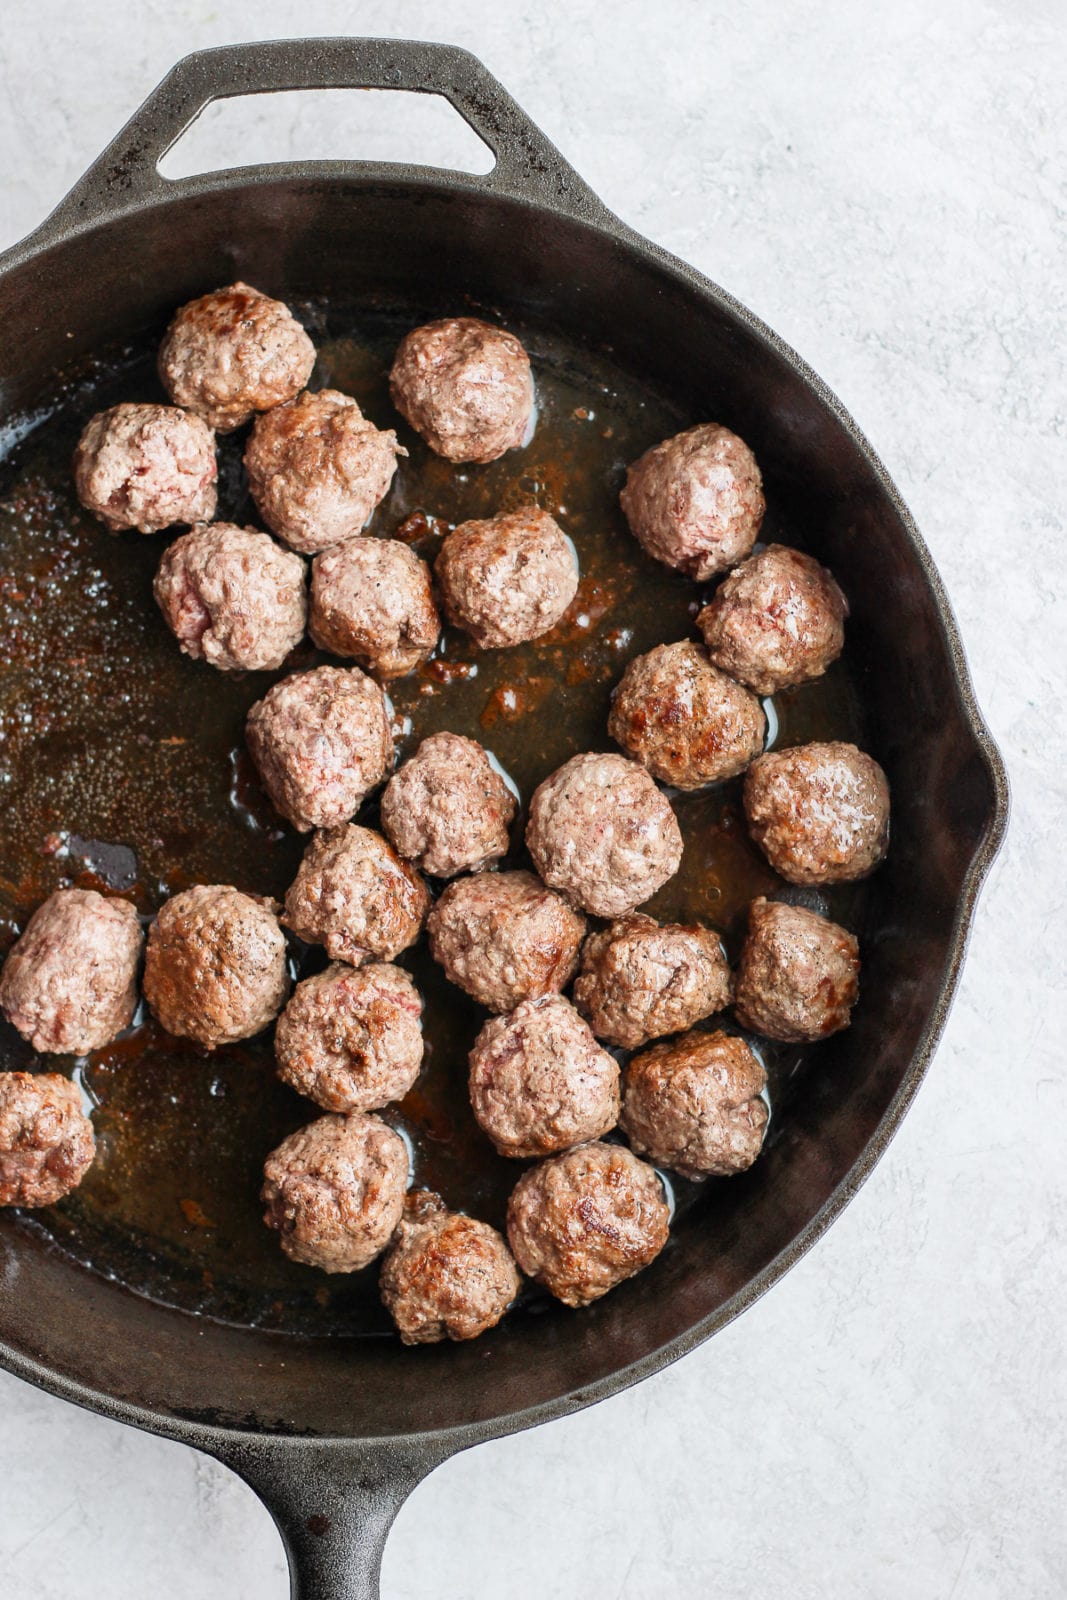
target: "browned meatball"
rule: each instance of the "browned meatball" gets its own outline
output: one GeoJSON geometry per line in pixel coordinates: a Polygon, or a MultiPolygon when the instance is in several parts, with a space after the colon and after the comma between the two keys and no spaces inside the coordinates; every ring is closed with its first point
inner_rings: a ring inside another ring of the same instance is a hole
{"type": "Polygon", "coordinates": [[[670,805],[641,766],[615,754],[586,753],[573,757],[541,784],[531,800],[526,842],[541,877],[582,909],[602,917],[622,916],[647,899],[676,873],[682,857],[682,837],[670,805]]]}
{"type": "Polygon", "coordinates": [[[275,809],[299,831],[330,827],[348,820],[358,809],[368,792],[381,782],[393,761],[394,747],[387,704],[381,687],[357,668],[323,667],[278,681],[249,711],[246,727],[247,743],[264,787],[275,809]]]}
{"type": "Polygon", "coordinates": [[[479,869],[507,853],[510,825],[517,811],[516,799],[480,744],[464,736],[443,732],[425,738],[414,755],[392,777],[383,794],[381,804],[382,829],[400,854],[434,876],[448,878],[464,871],[479,869]]]}
{"type": "Polygon", "coordinates": [[[714,932],[701,926],[663,925],[640,913],[631,913],[590,936],[583,950],[581,968],[574,986],[574,1002],[599,1038],[631,1050],[653,1039],[685,1029],[729,1004],[731,989],[730,974],[719,938],[714,932]]]}
{"type": "Polygon", "coordinates": [[[578,588],[579,570],[573,545],[548,513],[532,505],[485,520],[464,522],[447,536],[434,565],[448,621],[467,632],[480,648],[503,648],[541,637],[555,626],[573,600],[578,588]]]}
{"type": "Polygon", "coordinates": [[[509,1200],[507,1224],[508,1241],[521,1270],[541,1282],[554,1296],[572,1307],[585,1307],[649,1265],[668,1241],[669,1210],[661,1182],[655,1170],[620,1145],[590,1142],[541,1163],[522,1175],[509,1200]]]}
{"type": "Polygon", "coordinates": [[[83,1112],[77,1086],[57,1074],[34,1074],[19,1072],[0,1072],[0,1206],[34,1207],[54,1204],[79,1185],[95,1156],[95,1141],[92,1125],[83,1112]]]}
{"type": "Polygon", "coordinates": [[[870,874],[884,858],[889,844],[889,786],[880,765],[852,744],[841,742],[816,743],[768,753],[753,763],[745,777],[744,806],[750,832],[780,876],[795,884],[808,885],[857,880],[870,874]]]}
{"type": "Polygon", "coordinates": [[[760,898],[751,902],[748,931],[742,950],[737,981],[735,1011],[744,1027],[783,1042],[816,1041],[849,1026],[851,1008],[858,998],[858,942],[850,932],[816,913],[802,908],[760,898]]]}
{"type": "Polygon", "coordinates": [[[587,1024],[567,1001],[556,994],[522,1002],[511,1014],[490,1019],[481,1030],[470,1053],[469,1089],[474,1116],[501,1155],[516,1157],[542,1156],[607,1133],[617,1124],[619,1110],[619,1067],[613,1056],[599,1046],[587,1024]]]}
{"type": "Polygon", "coordinates": [[[145,998],[166,1032],[193,1040],[208,1049],[254,1036],[269,1024],[280,1011],[289,989],[284,938],[271,900],[242,893],[232,886],[198,886],[179,893],[164,903],[148,935],[143,985],[145,998]]]}
{"type": "Polygon", "coordinates": [[[363,537],[347,540],[316,557],[312,567],[310,633],[316,644],[335,655],[353,658],[378,678],[389,679],[408,674],[433,651],[440,633],[440,621],[433,601],[429,568],[408,547],[398,541],[363,537]]]}
{"type": "Polygon", "coordinates": [[[389,961],[417,940],[429,907],[429,893],[417,872],[400,858],[379,834],[360,826],[348,825],[317,833],[308,845],[296,877],[286,896],[283,923],[306,942],[324,945],[331,959],[358,965],[370,958],[389,961]]]}
{"type": "Polygon", "coordinates": [[[522,1281],[503,1237],[485,1222],[447,1210],[438,1196],[427,1191],[414,1191],[408,1195],[403,1216],[382,1265],[380,1280],[382,1299],[393,1318],[404,1344],[436,1343],[446,1338],[458,1341],[473,1339],[497,1324],[519,1292],[522,1281]]]}
{"type": "Polygon", "coordinates": [[[266,533],[226,523],[202,524],[173,542],[164,553],[154,580],[154,595],[166,621],[186,654],[222,670],[272,670],[278,668],[303,636],[306,620],[305,564],[297,556],[279,547],[266,533]]]}
{"type": "Polygon", "coordinates": [[[848,603],[829,571],[801,551],[772,544],[731,572],[696,619],[713,661],[721,670],[765,696],[822,675],[842,651],[848,603]]]}
{"type": "Polygon", "coordinates": [[[748,555],[757,539],[765,508],[760,470],[747,444],[727,428],[713,423],[696,426],[651,448],[630,467],[620,501],[632,532],[650,556],[702,582],[748,555]]]}
{"type": "Polygon", "coordinates": [[[275,1050],[279,1076],[292,1087],[329,1111],[371,1111],[402,1098],[418,1077],[422,1061],[421,999],[409,975],[397,966],[373,962],[357,969],[340,962],[298,984],[276,1027],[275,1050]]]}
{"type": "Polygon", "coordinates": [[[480,873],[449,884],[432,909],[427,923],[431,952],[450,980],[494,1013],[510,1011],[522,1001],[561,991],[573,975],[585,930],[585,917],[571,908],[563,897],[545,887],[533,873],[517,871],[480,873]]]}
{"type": "Polygon", "coordinates": [[[284,403],[305,386],[317,356],[310,338],[283,303],[239,282],[186,303],[174,316],[159,351],[159,375],[173,401],[202,416],[216,431],[225,432],[242,426],[253,414],[284,403]]]}
{"type": "Polygon", "coordinates": [[[244,456],[250,491],[265,524],[296,550],[311,554],[358,535],[388,490],[395,472],[397,456],[405,454],[392,430],[380,431],[364,416],[355,399],[333,389],[305,393],[256,419],[244,456]]]}
{"type": "Polygon", "coordinates": [[[708,1176],[727,1176],[746,1170],[759,1155],[768,1118],[767,1103],[760,1097],[766,1081],[763,1066],[744,1040],[724,1033],[691,1032],[677,1039],[656,1045],[631,1060],[626,1074],[621,1125],[635,1151],[693,1180],[708,1176]]]}
{"type": "Polygon", "coordinates": [[[77,498],[113,533],[133,528],[147,535],[176,524],[193,524],[213,518],[217,502],[217,470],[214,435],[200,418],[176,408],[152,404],[121,404],[92,417],[81,434],[72,462],[77,498]]]}
{"type": "Polygon", "coordinates": [[[437,454],[453,462],[486,463],[523,444],[533,419],[534,389],[529,359],[520,341],[503,330],[471,317],[442,319],[412,330],[399,345],[390,376],[392,397],[397,409],[437,454]]]}
{"type": "Polygon", "coordinates": [[[386,1247],[401,1217],[409,1174],[408,1152],[401,1137],[376,1117],[355,1113],[323,1116],[285,1139],[266,1159],[261,1197],[265,1205],[264,1223],[279,1232],[282,1249],[291,1259],[329,1273],[354,1272],[366,1266],[386,1247]]]}
{"type": "Polygon", "coordinates": [[[137,972],[144,941],[134,906],[124,899],[107,898],[94,891],[73,888],[54,892],[31,916],[21,936],[11,950],[0,975],[0,1006],[11,1023],[39,1052],[82,1055],[108,1044],[131,1022],[137,1003],[137,972]]]}
{"type": "Polygon", "coordinates": [[[766,733],[766,717],[756,696],[712,665],[702,647],[688,640],[659,646],[629,663],[614,694],[608,727],[611,737],[661,781],[684,790],[691,790],[736,776],[762,751],[766,733]]]}

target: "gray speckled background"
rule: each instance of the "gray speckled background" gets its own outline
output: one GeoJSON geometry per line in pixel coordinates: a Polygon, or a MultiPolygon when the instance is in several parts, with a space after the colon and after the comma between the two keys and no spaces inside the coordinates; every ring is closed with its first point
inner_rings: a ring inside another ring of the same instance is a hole
{"type": "MultiPolygon", "coordinates": [[[[721,281],[796,346],[849,405],[895,475],[933,550],[960,618],[980,701],[1011,767],[1015,810],[1010,838],[983,899],[961,994],[929,1079],[885,1161],[823,1243],[761,1304],[673,1370],[592,1411],[455,1459],[421,1487],[399,1517],[384,1565],[386,1600],[542,1600],[721,1596],[736,1600],[1052,1600],[1067,1593],[1064,1462],[1067,1441],[1065,1084],[1064,860],[1058,836],[1067,818],[1065,493],[1065,18],[1061,0],[903,0],[877,9],[845,0],[589,4],[295,0],[111,0],[105,7],[9,0],[0,43],[0,245],[14,241],[40,219],[176,57],[195,47],[248,37],[347,31],[447,38],[476,50],[618,214],[721,281]]],[[[66,1407],[7,1377],[0,1379],[0,1593],[24,1600],[280,1600],[288,1592],[278,1536],[248,1490],[209,1461],[66,1407]]],[[[396,154],[397,119],[257,104],[232,138],[208,124],[189,155],[396,154]]],[[[445,164],[468,145],[430,116],[414,151],[445,164]]]]}

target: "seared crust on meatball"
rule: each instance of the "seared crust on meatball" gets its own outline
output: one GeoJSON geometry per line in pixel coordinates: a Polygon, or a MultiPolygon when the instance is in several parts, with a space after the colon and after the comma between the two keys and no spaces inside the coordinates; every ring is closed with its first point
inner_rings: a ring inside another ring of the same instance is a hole
{"type": "Polygon", "coordinates": [[[123,403],[92,417],[81,434],[73,459],[75,488],[80,502],[113,533],[133,528],[147,535],[176,524],[193,524],[213,518],[217,502],[217,468],[214,437],[209,427],[198,417],[177,408],[160,405],[123,403]]]}
{"type": "Polygon", "coordinates": [[[508,647],[543,636],[558,623],[577,593],[579,570],[574,548],[552,517],[536,505],[461,524],[446,537],[434,565],[448,621],[467,632],[481,649],[508,647]]]}
{"type": "Polygon", "coordinates": [[[760,703],[752,693],[712,665],[703,647],[689,640],[659,646],[630,661],[614,694],[608,727],[611,737],[660,780],[686,791],[735,777],[763,750],[767,721],[760,703]]]}
{"type": "Polygon", "coordinates": [[[531,801],[526,843],[542,879],[585,911],[604,917],[622,916],[650,897],[677,871],[683,854],[680,829],[670,805],[641,765],[614,754],[584,753],[572,758],[540,784],[531,801]]]}
{"type": "Polygon", "coordinates": [[[401,1137],[377,1118],[357,1113],[323,1116],[285,1139],[266,1159],[261,1197],[266,1207],[265,1225],[278,1231],[282,1250],[293,1260],[331,1273],[354,1272],[366,1266],[386,1247],[400,1219],[409,1175],[408,1153],[401,1137]]]}
{"type": "Polygon", "coordinates": [[[382,781],[393,761],[394,749],[387,705],[381,687],[357,668],[322,667],[278,681],[249,711],[246,727],[247,743],[265,789],[276,810],[299,831],[330,827],[352,818],[368,793],[382,781]]]}
{"type": "Polygon", "coordinates": [[[763,1067],[744,1040],[724,1033],[693,1032],[654,1047],[631,1060],[626,1073],[621,1125],[635,1151],[689,1178],[732,1175],[748,1168],[760,1153],[768,1116],[766,1102],[760,1097],[766,1081],[763,1067]]]}
{"type": "Polygon", "coordinates": [[[587,1024],[567,1001],[557,994],[523,1002],[509,1015],[491,1018],[481,1030],[470,1053],[469,1093],[475,1118],[501,1155],[515,1157],[542,1156],[600,1136],[615,1127],[619,1112],[619,1067],[613,1056],[599,1046],[587,1024]]]}
{"type": "Polygon", "coordinates": [[[829,571],[804,552],[775,544],[756,554],[731,572],[696,619],[712,661],[729,675],[764,696],[820,676],[842,651],[848,602],[829,571]]]}
{"type": "Polygon", "coordinates": [[[95,891],[72,888],[54,892],[31,916],[24,931],[9,953],[0,976],[0,1006],[10,1022],[39,1052],[84,1055],[109,1043],[131,1022],[137,1003],[137,973],[144,941],[134,906],[126,899],[105,897],[95,891]]]}
{"type": "Polygon", "coordinates": [[[509,1243],[521,1270],[543,1284],[554,1296],[572,1307],[585,1307],[649,1265],[668,1241],[669,1210],[657,1172],[621,1145],[590,1142],[538,1164],[522,1176],[509,1199],[507,1226],[509,1243]]]}
{"type": "Polygon", "coordinates": [[[431,910],[427,923],[431,952],[451,981],[492,1012],[512,1011],[522,1001],[561,991],[573,976],[586,926],[585,918],[529,871],[481,873],[449,883],[431,910]]]}
{"type": "Polygon", "coordinates": [[[717,423],[698,425],[651,448],[629,468],[620,501],[632,532],[650,556],[702,582],[748,555],[757,539],[765,508],[760,470],[749,447],[735,434],[717,423]]]}
{"type": "Polygon", "coordinates": [[[443,732],[429,736],[391,778],[380,801],[382,829],[400,854],[433,876],[447,878],[468,870],[478,870],[506,853],[509,843],[509,829],[517,810],[516,799],[477,741],[453,733],[443,732]]]}
{"type": "Polygon", "coordinates": [[[188,302],[175,314],[159,350],[159,376],[173,401],[202,417],[215,429],[223,433],[242,426],[253,414],[284,403],[303,388],[311,374],[317,354],[309,336],[283,303],[239,282],[188,302]]]}
{"type": "Polygon", "coordinates": [[[442,627],[432,596],[429,567],[400,541],[360,537],[344,541],[315,558],[312,567],[310,633],[317,646],[336,655],[353,658],[378,678],[389,679],[408,674],[434,650],[442,627]]]}
{"type": "Polygon", "coordinates": [[[421,999],[408,973],[386,963],[371,963],[357,968],[338,963],[298,984],[275,1029],[275,1052],[279,1078],[327,1110],[367,1112],[403,1098],[418,1076],[422,1061],[421,999]]]}
{"type": "Polygon", "coordinates": [[[498,1323],[520,1290],[521,1278],[503,1236],[484,1222],[447,1210],[438,1196],[426,1191],[412,1191],[406,1199],[404,1213],[381,1268],[380,1292],[405,1344],[436,1343],[446,1338],[459,1341],[475,1338],[498,1323]]]}
{"type": "Polygon", "coordinates": [[[435,321],[412,330],[399,345],[390,376],[391,395],[399,412],[437,454],[453,462],[486,463],[523,444],[533,413],[534,389],[529,359],[520,341],[502,329],[468,316],[435,321]]]}
{"type": "Polygon", "coordinates": [[[307,943],[324,945],[330,958],[357,966],[369,959],[389,961],[417,940],[429,907],[429,894],[420,876],[378,833],[354,824],[317,833],[308,845],[296,877],[287,894],[282,922],[307,943]]]}
{"type": "Polygon", "coordinates": [[[753,1031],[783,1042],[816,1041],[849,1026],[851,1009],[858,998],[858,942],[850,932],[812,911],[759,897],[750,905],[748,932],[741,952],[734,1009],[741,1024],[753,1031]]]}
{"type": "Polygon", "coordinates": [[[644,914],[632,913],[587,938],[573,992],[574,1003],[589,1022],[596,1037],[632,1050],[650,1040],[686,1029],[729,1004],[731,990],[730,974],[719,937],[702,926],[662,925],[644,914]]]}
{"type": "Polygon", "coordinates": [[[307,612],[305,563],[262,532],[225,523],[201,524],[167,546],[152,585],[156,601],[184,653],[222,670],[275,670],[303,637],[307,612]]]}
{"type": "Polygon", "coordinates": [[[36,1207],[55,1203],[78,1186],[95,1157],[95,1140],[92,1126],[82,1109],[78,1090],[72,1082],[56,1074],[32,1074],[20,1071],[0,1073],[0,1206],[36,1207]]]}
{"type": "Polygon", "coordinates": [[[890,798],[886,776],[878,763],[851,743],[831,741],[769,752],[753,763],[746,775],[743,800],[750,833],[776,871],[790,883],[812,885],[856,880],[868,876],[884,858],[888,847],[890,798]]]}

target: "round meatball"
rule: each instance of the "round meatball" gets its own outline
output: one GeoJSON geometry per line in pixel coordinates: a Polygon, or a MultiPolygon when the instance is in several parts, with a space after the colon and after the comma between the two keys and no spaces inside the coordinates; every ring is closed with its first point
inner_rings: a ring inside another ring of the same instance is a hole
{"type": "Polygon", "coordinates": [[[682,835],[670,805],[641,765],[614,754],[585,753],[571,758],[537,788],[531,802],[525,842],[541,877],[582,909],[602,917],[620,917],[650,897],[677,872],[682,856],[682,835]]]}
{"type": "Polygon", "coordinates": [[[282,1250],[293,1260],[331,1273],[354,1272],[366,1266],[384,1250],[401,1218],[409,1175],[408,1153],[401,1137],[377,1118],[354,1112],[344,1115],[325,1115],[289,1136],[266,1159],[261,1197],[266,1207],[264,1222],[279,1233],[282,1250]]]}
{"type": "Polygon", "coordinates": [[[275,809],[298,831],[332,827],[353,817],[367,794],[381,782],[393,762],[394,748],[387,703],[380,686],[358,669],[323,667],[278,681],[249,711],[246,727],[247,743],[264,787],[275,809]]]}
{"type": "Polygon", "coordinates": [[[381,800],[382,829],[400,854],[433,876],[447,878],[464,871],[479,869],[507,853],[510,827],[518,808],[516,799],[480,744],[464,736],[443,732],[429,736],[389,781],[381,800]]]}
{"type": "Polygon", "coordinates": [[[434,565],[447,618],[452,624],[466,631],[481,649],[508,647],[543,636],[557,624],[578,592],[579,570],[573,545],[548,513],[533,505],[486,520],[464,522],[446,537],[434,565]]]}
{"type": "Polygon", "coordinates": [[[277,1025],[274,1042],[278,1073],[282,1080],[329,1111],[372,1111],[402,1098],[417,1078],[423,1060],[422,1001],[409,975],[399,967],[375,962],[356,969],[339,962],[298,984],[277,1025]]]}
{"type": "Polygon", "coordinates": [[[712,661],[729,675],[764,696],[820,676],[842,651],[848,603],[829,571],[803,552],[780,545],[770,545],[731,572],[696,619],[712,661]]]}
{"type": "Polygon", "coordinates": [[[83,1112],[77,1087],[69,1080],[56,1074],[35,1074],[19,1072],[0,1072],[0,1206],[36,1207],[53,1204],[78,1187],[94,1158],[95,1140],[92,1125],[83,1112]]]}
{"type": "Polygon", "coordinates": [[[94,891],[73,888],[56,891],[34,912],[10,953],[0,974],[0,1006],[10,1022],[38,1052],[83,1055],[108,1044],[131,1023],[137,1003],[137,973],[144,941],[134,906],[126,899],[108,898],[94,891]]]}
{"type": "Polygon", "coordinates": [[[306,392],[260,417],[254,425],[244,456],[250,491],[266,525],[293,548],[304,553],[320,551],[359,534],[391,485],[398,455],[405,454],[392,430],[379,431],[363,414],[354,398],[329,388],[315,393],[306,392]]]}
{"type": "Polygon", "coordinates": [[[145,998],[166,1032],[193,1040],[209,1050],[256,1035],[279,1013],[289,989],[285,941],[271,900],[242,893],[232,886],[200,886],[179,893],[164,903],[148,935],[143,986],[145,998]]]}
{"type": "Polygon", "coordinates": [[[307,943],[324,945],[331,959],[357,966],[369,959],[389,961],[417,940],[429,907],[429,892],[416,871],[400,858],[378,833],[352,824],[317,833],[308,845],[296,877],[286,896],[283,923],[307,943]]]}
{"type": "Polygon", "coordinates": [[[631,913],[590,936],[583,950],[581,968],[574,986],[574,1003],[589,1022],[596,1037],[632,1050],[652,1039],[681,1031],[728,1005],[731,993],[730,974],[718,935],[702,926],[662,925],[641,913],[631,913]]]}
{"type": "Polygon", "coordinates": [[[114,534],[130,528],[149,535],[176,524],[193,524],[213,518],[217,503],[217,469],[214,434],[200,418],[179,409],[157,404],[121,404],[92,417],[81,434],[73,459],[75,488],[80,502],[114,534]]]}
{"type": "Polygon", "coordinates": [[[433,600],[429,568],[405,545],[395,539],[352,538],[316,557],[312,567],[310,633],[317,646],[338,656],[353,658],[378,678],[389,679],[408,674],[433,651],[440,633],[440,620],[433,600]]]}
{"type": "Polygon", "coordinates": [[[668,1241],[669,1209],[658,1173],[621,1145],[590,1142],[541,1163],[524,1174],[513,1191],[508,1204],[507,1230],[510,1246],[521,1270],[543,1284],[553,1295],[571,1307],[585,1307],[649,1265],[668,1241]]]}
{"type": "Polygon", "coordinates": [[[744,786],[744,807],[750,832],[773,867],[785,880],[801,886],[858,880],[869,875],[883,859],[888,848],[890,799],[887,780],[879,763],[850,743],[825,741],[764,754],[749,767],[744,786]]]}
{"type": "Polygon", "coordinates": [[[657,1045],[630,1060],[626,1075],[621,1125],[635,1151],[689,1178],[732,1175],[748,1168],[760,1153],[768,1117],[767,1105],[761,1096],[766,1082],[764,1068],[744,1040],[724,1033],[691,1032],[675,1040],[657,1045]]]}
{"type": "Polygon", "coordinates": [[[390,376],[391,395],[399,412],[437,454],[452,462],[487,463],[524,443],[534,415],[534,387],[529,359],[520,341],[505,331],[474,318],[466,317],[435,321],[412,330],[399,345],[390,376]]]}
{"type": "Polygon", "coordinates": [[[585,918],[529,871],[483,873],[460,879],[446,887],[430,913],[427,925],[432,956],[442,965],[448,978],[490,1011],[500,1013],[513,1010],[520,1002],[560,992],[573,976],[586,926],[585,918]]]}
{"type": "Polygon", "coordinates": [[[765,510],[761,474],[751,450],[737,435],[717,423],[698,425],[653,447],[629,468],[620,501],[632,531],[648,555],[702,582],[748,555],[756,540],[765,510]]]}
{"type": "Polygon", "coordinates": [[[744,1027],[783,1042],[816,1041],[849,1026],[851,1008],[858,998],[858,942],[848,931],[811,910],[758,898],[751,903],[748,930],[741,954],[735,1000],[736,1015],[744,1027]]]}
{"type": "Polygon", "coordinates": [[[766,717],[756,696],[712,665],[702,647],[688,640],[659,646],[629,663],[614,694],[608,727],[610,736],[659,780],[686,791],[735,777],[762,751],[766,734],[766,717]]]}
{"type": "Polygon", "coordinates": [[[489,1225],[468,1216],[448,1211],[438,1196],[425,1190],[409,1193],[401,1221],[382,1265],[380,1280],[381,1295],[405,1344],[435,1343],[447,1338],[458,1341],[475,1338],[498,1323],[521,1288],[520,1276],[503,1237],[489,1225]]]}
{"type": "Polygon", "coordinates": [[[619,1113],[619,1067],[614,1057],[598,1045],[588,1025],[565,999],[556,994],[522,1002],[511,1014],[490,1019],[481,1030],[469,1055],[469,1091],[475,1118],[501,1155],[513,1157],[542,1156],[600,1136],[615,1127],[619,1113]]]}
{"type": "Polygon", "coordinates": [[[190,301],[178,310],[167,331],[159,352],[159,376],[173,401],[202,417],[215,429],[223,433],[240,427],[256,412],[268,410],[290,399],[304,387],[314,367],[316,351],[309,337],[284,304],[240,282],[190,301]]]}
{"type": "Polygon", "coordinates": [[[155,599],[185,654],[224,670],[276,670],[303,636],[306,619],[305,564],[295,555],[280,548],[266,533],[225,523],[203,524],[177,539],[164,552],[153,585],[155,599]]]}

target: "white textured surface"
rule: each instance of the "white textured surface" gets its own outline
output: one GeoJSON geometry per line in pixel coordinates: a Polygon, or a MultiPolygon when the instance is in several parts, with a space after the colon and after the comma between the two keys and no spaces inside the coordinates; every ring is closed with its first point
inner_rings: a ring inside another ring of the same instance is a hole
{"type": "MultiPolygon", "coordinates": [[[[620,3],[304,3],[113,0],[106,6],[11,3],[0,39],[0,245],[35,225],[175,58],[194,47],[254,36],[355,31],[447,38],[475,49],[618,213],[725,284],[801,350],[857,416],[897,479],[932,547],[958,612],[981,704],[1012,768],[1014,825],[982,904],[963,987],[930,1078],[879,1170],[825,1240],[766,1300],[675,1369],[588,1413],[472,1452],[439,1470],[401,1512],[384,1562],[386,1600],[722,1596],[737,1600],[1052,1600],[1067,1593],[1063,1457],[1067,1445],[1065,1087],[1064,863],[1060,839],[1067,816],[1064,317],[1065,25],[1061,0],[903,0],[877,9],[848,0],[620,3]]],[[[279,1541],[266,1514],[238,1481],[187,1451],[82,1414],[6,1377],[0,1383],[0,1593],[26,1600],[282,1600],[287,1590],[279,1541]]],[[[306,155],[313,121],[286,110],[272,149],[306,155]]]]}

